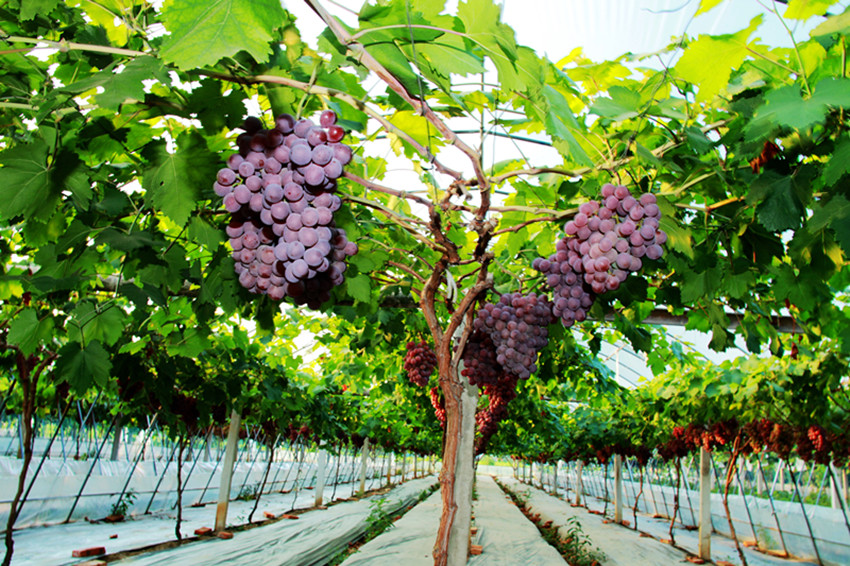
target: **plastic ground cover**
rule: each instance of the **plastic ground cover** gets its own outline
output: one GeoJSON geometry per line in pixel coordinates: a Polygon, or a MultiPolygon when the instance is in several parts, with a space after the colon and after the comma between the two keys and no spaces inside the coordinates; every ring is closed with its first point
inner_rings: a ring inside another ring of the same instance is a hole
{"type": "Polygon", "coordinates": [[[116,563],[121,565],[144,566],[171,564],[208,566],[242,564],[262,564],[266,566],[309,566],[323,564],[347,547],[348,543],[362,536],[368,526],[368,520],[377,500],[384,498],[383,509],[390,513],[415,503],[422,492],[437,482],[435,477],[426,477],[407,482],[382,495],[373,495],[357,501],[344,502],[324,509],[317,509],[301,514],[299,520],[283,520],[252,529],[234,533],[234,538],[230,540],[211,539],[184,545],[180,547],[131,557],[116,563]]]}
{"type": "MultiPolygon", "coordinates": [[[[36,527],[15,531],[15,551],[12,566],[51,566],[77,563],[71,559],[71,550],[103,546],[109,554],[175,540],[176,509],[170,511],[135,516],[124,522],[116,523],[78,521],[68,524],[45,527],[36,527]]],[[[307,508],[313,505],[315,493],[311,488],[285,494],[275,493],[262,495],[252,522],[264,521],[264,511],[278,515],[295,508],[307,508]]],[[[184,537],[191,537],[196,528],[213,526],[216,512],[215,502],[202,507],[184,507],[181,531],[184,537]]],[[[228,527],[245,524],[254,505],[255,500],[232,500],[228,506],[228,527]]],[[[360,488],[358,482],[337,485],[335,499],[348,499],[360,488]]],[[[330,501],[334,486],[326,486],[323,494],[325,501],[330,501]]]]}
{"type": "MultiPolygon", "coordinates": [[[[602,516],[588,513],[586,508],[572,508],[570,503],[512,478],[499,479],[513,491],[528,494],[528,503],[533,513],[539,513],[542,521],[552,520],[554,526],[564,526],[571,517],[577,518],[583,531],[593,545],[604,553],[603,566],[630,566],[636,564],[643,566],[667,566],[672,563],[683,563],[687,553],[659,540],[668,538],[669,520],[657,519],[638,513],[639,530],[650,534],[655,538],[643,538],[633,529],[612,523],[604,524],[602,516]]],[[[741,563],[734,546],[734,542],[722,535],[714,534],[711,541],[712,560],[723,560],[737,565],[741,563]]],[[[813,564],[809,562],[795,561],[769,556],[750,549],[744,549],[749,566],[767,566],[813,564]]],[[[674,533],[676,545],[694,554],[698,553],[698,532],[675,528],[674,533]]],[[[590,509],[602,511],[605,503],[587,496],[584,500],[590,509]]],[[[633,521],[631,509],[624,509],[624,520],[633,521]]],[[[608,513],[613,516],[613,504],[609,504],[608,513]]],[[[562,534],[566,534],[566,528],[561,528],[562,534]]]]}
{"type": "Polygon", "coordinates": [[[433,566],[432,553],[442,507],[440,491],[436,491],[427,499],[416,506],[395,523],[393,527],[362,546],[358,551],[343,562],[341,566],[424,566],[433,566]]]}

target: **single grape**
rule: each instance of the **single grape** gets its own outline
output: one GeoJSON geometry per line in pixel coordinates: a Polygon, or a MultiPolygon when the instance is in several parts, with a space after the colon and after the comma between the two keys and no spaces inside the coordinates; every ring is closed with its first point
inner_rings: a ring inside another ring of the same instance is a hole
{"type": "Polygon", "coordinates": [[[320,125],[324,128],[328,128],[336,123],[337,119],[336,113],[332,110],[324,110],[320,115],[320,120],[319,118],[320,125]]]}
{"type": "Polygon", "coordinates": [[[232,169],[228,168],[223,168],[218,171],[217,175],[217,179],[218,183],[224,186],[228,186],[228,187],[234,183],[236,179],[236,173],[232,169]]]}
{"type": "Polygon", "coordinates": [[[284,134],[289,134],[293,131],[295,124],[295,120],[293,116],[284,113],[277,116],[275,120],[275,128],[279,131],[284,134]]]}

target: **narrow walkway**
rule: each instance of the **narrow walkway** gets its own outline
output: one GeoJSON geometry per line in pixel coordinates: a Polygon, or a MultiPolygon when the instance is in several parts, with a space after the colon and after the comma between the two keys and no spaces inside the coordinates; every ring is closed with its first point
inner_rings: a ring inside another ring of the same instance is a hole
{"type": "MultiPolygon", "coordinates": [[[[534,513],[540,513],[542,521],[552,520],[554,525],[562,526],[567,524],[568,519],[575,517],[593,545],[601,550],[607,556],[602,562],[602,566],[629,566],[637,564],[644,566],[668,566],[672,564],[687,564],[685,549],[693,554],[698,553],[698,532],[676,528],[674,532],[677,548],[660,541],[668,538],[669,521],[648,517],[639,513],[639,530],[652,535],[652,539],[641,537],[634,529],[613,523],[604,523],[601,515],[588,513],[588,509],[571,507],[570,503],[512,478],[499,478],[513,490],[528,494],[528,502],[534,513]]],[[[713,561],[725,561],[735,565],[742,564],[732,541],[723,535],[713,534],[711,543],[713,561]]],[[[778,558],[746,548],[745,555],[749,566],[809,565],[813,563],[778,558]]],[[[588,508],[601,511],[605,503],[592,498],[587,498],[588,508]]],[[[633,521],[631,509],[624,511],[624,520],[633,521]]],[[[613,504],[608,504],[609,515],[613,514],[613,504]]]]}
{"type": "Polygon", "coordinates": [[[557,550],[544,540],[534,524],[530,522],[497,485],[491,476],[477,475],[477,488],[478,500],[474,504],[475,524],[479,529],[477,544],[482,545],[483,551],[481,555],[469,557],[468,566],[515,566],[519,564],[539,566],[564,566],[566,563],[557,550]]]}

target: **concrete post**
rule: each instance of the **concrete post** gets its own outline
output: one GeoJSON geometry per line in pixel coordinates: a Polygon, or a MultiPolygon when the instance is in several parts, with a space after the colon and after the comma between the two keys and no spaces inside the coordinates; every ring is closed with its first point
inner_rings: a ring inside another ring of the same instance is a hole
{"type": "Polygon", "coordinates": [[[361,459],[360,482],[358,494],[362,497],[365,492],[367,469],[370,447],[370,442],[368,438],[365,438],[361,453],[361,459]]]}
{"type": "Polygon", "coordinates": [[[326,450],[320,446],[319,448],[317,478],[317,482],[315,486],[315,490],[314,507],[320,507],[323,505],[323,492],[326,482],[328,462],[328,454],[326,450]]]}
{"type": "Polygon", "coordinates": [[[702,446],[700,452],[700,493],[699,516],[699,530],[698,534],[699,542],[699,557],[705,560],[711,560],[711,537],[713,529],[711,517],[711,485],[712,481],[711,470],[711,460],[710,453],[702,446]]]}
{"type": "Polygon", "coordinates": [[[623,517],[623,498],[622,463],[622,456],[615,453],[613,462],[614,470],[614,519],[617,524],[622,523],[623,517]]]}
{"type": "Polygon", "coordinates": [[[215,531],[221,531],[225,530],[227,513],[229,502],[234,463],[236,458],[241,420],[241,414],[234,409],[231,414],[230,423],[225,451],[225,458],[222,471],[216,515],[215,524],[215,531]]]}

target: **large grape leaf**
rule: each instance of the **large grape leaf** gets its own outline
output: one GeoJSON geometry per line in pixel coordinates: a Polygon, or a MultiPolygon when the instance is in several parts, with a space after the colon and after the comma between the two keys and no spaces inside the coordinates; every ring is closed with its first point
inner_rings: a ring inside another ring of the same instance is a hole
{"type": "Polygon", "coordinates": [[[10,322],[7,340],[9,344],[17,346],[23,354],[28,355],[32,354],[41,343],[50,339],[54,328],[53,319],[48,317],[40,321],[34,308],[25,308],[21,313],[10,322]]]}
{"type": "Polygon", "coordinates": [[[746,201],[751,204],[758,202],[757,213],[759,221],[767,230],[779,232],[788,229],[795,229],[799,227],[802,218],[803,208],[798,197],[795,192],[791,177],[781,176],[771,173],[767,173],[754,180],[746,201]]]}
{"type": "Polygon", "coordinates": [[[181,135],[177,140],[177,152],[168,153],[165,142],[152,142],[143,153],[149,164],[144,171],[143,186],[147,191],[146,197],[149,203],[160,210],[181,226],[185,224],[196,205],[197,200],[201,194],[201,187],[214,181],[218,158],[209,151],[202,136],[196,132],[189,132],[181,135]]]}
{"type": "Polygon", "coordinates": [[[688,45],[675,67],[676,72],[679,77],[697,86],[698,90],[695,97],[698,102],[710,100],[727,86],[732,70],[738,68],[746,57],[749,37],[761,23],[762,15],[753,18],[747,28],[735,34],[712,36],[704,35],[688,45]]]}
{"type": "Polygon", "coordinates": [[[160,54],[164,60],[183,69],[190,69],[214,64],[222,58],[231,56],[244,49],[258,62],[266,62],[271,51],[272,31],[285,21],[285,14],[279,0],[168,0],[162,10],[164,25],[171,33],[163,42],[160,54]]]}
{"type": "Polygon", "coordinates": [[[78,342],[69,342],[59,352],[59,356],[56,362],[56,371],[60,378],[69,382],[75,391],[79,393],[84,392],[94,385],[102,388],[106,387],[111,368],[111,364],[108,353],[98,341],[91,341],[84,346],[78,342]]]}
{"type": "Polygon", "coordinates": [[[122,309],[116,306],[96,309],[93,303],[87,301],[79,303],[72,313],[67,325],[68,336],[72,340],[82,342],[96,340],[111,346],[123,335],[126,315],[122,309]]]}
{"type": "Polygon", "coordinates": [[[31,143],[18,145],[0,153],[0,162],[3,181],[0,185],[0,219],[8,219],[18,215],[23,215],[32,219],[46,221],[52,216],[55,206],[61,195],[60,188],[51,182],[51,177],[47,162],[48,147],[43,140],[36,140],[31,143]]]}

